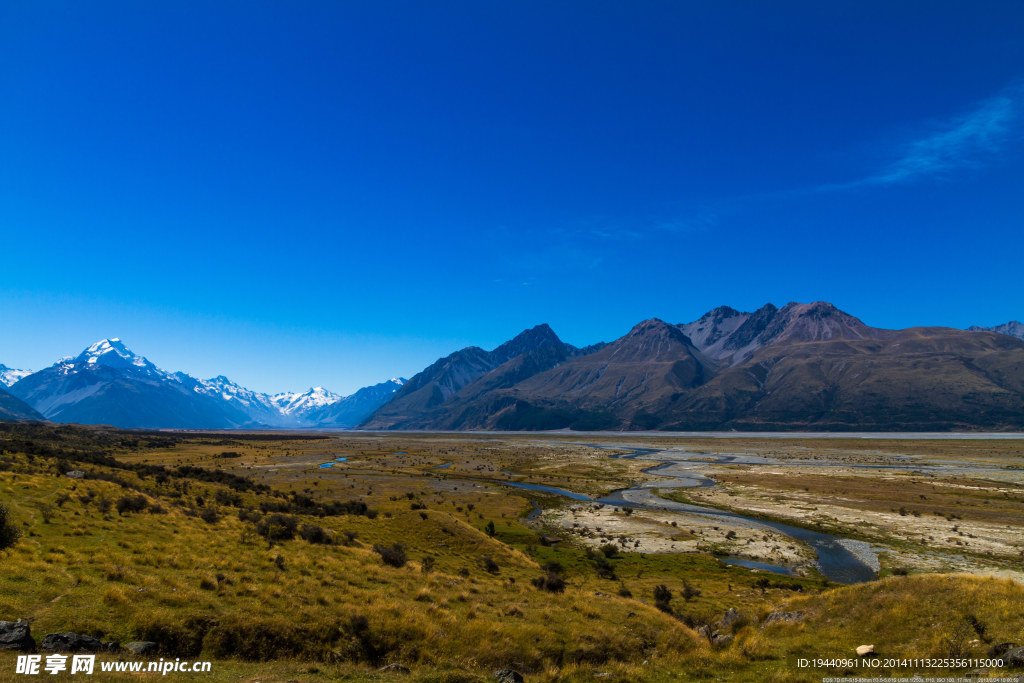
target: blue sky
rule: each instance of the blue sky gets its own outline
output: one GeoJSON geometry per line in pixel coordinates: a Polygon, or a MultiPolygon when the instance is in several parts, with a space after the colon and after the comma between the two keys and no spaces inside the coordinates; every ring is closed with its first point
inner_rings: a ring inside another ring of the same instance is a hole
{"type": "Polygon", "coordinates": [[[39,369],[104,337],[117,336],[162,367],[205,377],[222,373],[254,389],[272,392],[322,385],[343,393],[397,375],[410,376],[438,357],[471,343],[489,348],[542,321],[574,345],[614,339],[645,317],[687,322],[720,303],[751,311],[765,302],[828,300],[877,327],[992,325],[1024,316],[1021,258],[1024,246],[1024,4],[1017,2],[387,2],[0,2],[0,364],[39,369]]]}

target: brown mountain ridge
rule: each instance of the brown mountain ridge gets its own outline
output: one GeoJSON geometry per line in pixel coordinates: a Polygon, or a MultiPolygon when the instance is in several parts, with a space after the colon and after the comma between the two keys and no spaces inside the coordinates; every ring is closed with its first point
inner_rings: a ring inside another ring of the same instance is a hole
{"type": "Polygon", "coordinates": [[[769,303],[751,314],[720,306],[691,323],[674,325],[658,319],[645,320],[610,344],[578,349],[561,342],[548,325],[537,326],[489,353],[473,346],[442,359],[411,379],[404,389],[360,426],[372,429],[440,429],[787,430],[866,430],[919,431],[1024,429],[1024,340],[990,331],[967,331],[941,327],[892,330],[871,327],[827,302],[791,303],[779,309],[769,303]]]}

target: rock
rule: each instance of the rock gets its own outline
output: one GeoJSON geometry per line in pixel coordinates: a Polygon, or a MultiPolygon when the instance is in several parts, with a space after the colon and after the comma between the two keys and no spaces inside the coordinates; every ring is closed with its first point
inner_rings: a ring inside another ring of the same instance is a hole
{"type": "Polygon", "coordinates": [[[734,636],[730,634],[724,635],[718,635],[713,638],[712,643],[715,647],[722,648],[728,646],[734,640],[734,636]]]}
{"type": "Polygon", "coordinates": [[[1003,642],[992,645],[987,652],[987,658],[999,658],[1014,647],[1017,644],[1013,642],[1003,642]]]}
{"type": "Polygon", "coordinates": [[[75,479],[83,479],[85,476],[85,472],[80,470],[72,470],[65,473],[65,476],[75,479]]]}
{"type": "Polygon", "coordinates": [[[10,650],[31,651],[35,651],[35,642],[30,633],[30,625],[26,622],[14,622],[0,621],[0,650],[10,650]]]}
{"type": "Polygon", "coordinates": [[[1005,666],[1011,668],[1019,668],[1024,667],[1024,647],[1017,647],[1006,651],[1001,657],[1003,660],[1005,666]]]}
{"type": "Polygon", "coordinates": [[[703,636],[708,640],[711,641],[713,637],[712,629],[709,625],[705,624],[696,629],[697,633],[703,636]]]}
{"type": "Polygon", "coordinates": [[[722,628],[729,628],[734,623],[740,620],[741,616],[739,612],[733,608],[730,607],[725,613],[720,623],[721,623],[722,628]]]}
{"type": "Polygon", "coordinates": [[[856,654],[859,656],[864,656],[870,654],[875,654],[875,649],[873,644],[871,645],[861,645],[856,648],[856,654]]]}
{"type": "Polygon", "coordinates": [[[158,649],[157,643],[149,641],[133,641],[124,645],[124,650],[135,655],[144,655],[156,653],[158,649]]]}
{"type": "Polygon", "coordinates": [[[390,673],[409,674],[411,669],[399,663],[392,663],[378,669],[379,672],[390,673]]]}
{"type": "Polygon", "coordinates": [[[95,652],[104,649],[103,643],[95,638],[70,632],[50,633],[43,637],[41,650],[57,652],[95,652]]]}
{"type": "Polygon", "coordinates": [[[501,669],[493,672],[492,677],[494,679],[499,683],[524,683],[524,678],[519,672],[509,669],[501,669]]]}
{"type": "Polygon", "coordinates": [[[803,612],[795,612],[778,611],[769,613],[762,625],[762,629],[772,624],[777,624],[781,623],[790,624],[796,624],[801,622],[806,618],[803,612]]]}

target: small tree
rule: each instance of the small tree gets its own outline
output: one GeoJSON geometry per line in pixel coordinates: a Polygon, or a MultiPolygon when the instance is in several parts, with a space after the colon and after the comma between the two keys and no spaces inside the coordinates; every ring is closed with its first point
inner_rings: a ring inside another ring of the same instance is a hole
{"type": "Polygon", "coordinates": [[[484,528],[485,533],[489,536],[494,538],[496,531],[493,521],[488,521],[484,528]]]}

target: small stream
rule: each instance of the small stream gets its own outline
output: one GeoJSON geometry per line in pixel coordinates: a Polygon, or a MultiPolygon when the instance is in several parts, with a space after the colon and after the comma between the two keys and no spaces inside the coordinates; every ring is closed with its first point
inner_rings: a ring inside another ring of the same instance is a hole
{"type": "MultiPolygon", "coordinates": [[[[654,489],[692,488],[713,486],[715,482],[688,469],[701,462],[691,462],[689,457],[695,454],[644,448],[629,448],[629,455],[612,455],[611,457],[652,460],[660,463],[643,471],[668,479],[618,490],[598,499],[555,487],[506,481],[501,483],[514,487],[556,494],[577,500],[629,508],[672,512],[709,517],[755,529],[772,529],[804,543],[813,549],[817,558],[817,567],[821,574],[832,581],[849,584],[874,580],[877,562],[868,544],[777,522],[759,519],[709,507],[672,501],[656,495],[654,489]]],[[[727,563],[789,574],[788,568],[737,558],[720,558],[727,563]]],[[[626,449],[625,447],[584,444],[592,447],[626,449]]]]}

